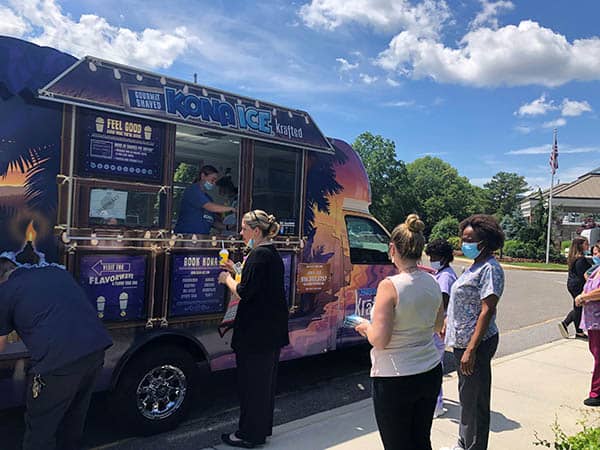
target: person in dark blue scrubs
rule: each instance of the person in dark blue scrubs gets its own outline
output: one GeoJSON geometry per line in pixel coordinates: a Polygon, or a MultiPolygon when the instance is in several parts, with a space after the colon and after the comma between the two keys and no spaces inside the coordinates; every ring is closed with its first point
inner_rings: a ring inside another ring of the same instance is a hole
{"type": "Polygon", "coordinates": [[[97,378],[103,366],[105,349],[112,345],[112,341],[87,296],[69,272],[56,265],[37,265],[38,261],[27,261],[28,265],[22,267],[7,257],[0,257],[0,353],[5,350],[10,332],[16,331],[30,353],[26,399],[25,423],[26,427],[23,443],[23,450],[69,450],[80,449],[86,415],[97,378]]]}
{"type": "Polygon", "coordinates": [[[200,169],[199,175],[194,183],[185,190],[181,203],[177,223],[174,229],[175,233],[183,233],[204,235],[208,235],[215,222],[215,213],[223,213],[234,212],[237,210],[232,206],[226,206],[215,203],[212,198],[208,193],[213,190],[219,177],[219,172],[214,166],[206,165],[200,169]]]}

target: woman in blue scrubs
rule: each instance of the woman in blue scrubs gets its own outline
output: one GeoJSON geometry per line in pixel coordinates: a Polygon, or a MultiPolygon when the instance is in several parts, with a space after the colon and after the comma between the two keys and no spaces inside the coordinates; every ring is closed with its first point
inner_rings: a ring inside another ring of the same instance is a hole
{"type": "Polygon", "coordinates": [[[219,172],[214,166],[206,165],[200,169],[199,175],[195,182],[185,190],[182,199],[178,217],[177,223],[174,229],[175,233],[183,233],[203,235],[208,235],[214,223],[216,213],[227,213],[236,211],[234,207],[222,205],[215,203],[209,194],[214,188],[219,177],[219,172]]]}

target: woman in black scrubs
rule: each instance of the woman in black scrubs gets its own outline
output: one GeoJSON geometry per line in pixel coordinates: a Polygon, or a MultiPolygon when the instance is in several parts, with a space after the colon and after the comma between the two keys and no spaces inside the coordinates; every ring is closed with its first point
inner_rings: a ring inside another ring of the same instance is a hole
{"type": "Polygon", "coordinates": [[[280,227],[273,215],[269,215],[260,209],[245,213],[242,220],[241,234],[244,241],[251,250],[243,266],[241,280],[238,284],[227,270],[219,274],[219,282],[226,285],[231,292],[241,297],[233,327],[232,347],[236,356],[240,413],[239,426],[236,432],[222,435],[223,442],[234,447],[251,448],[265,443],[266,439],[272,432],[275,390],[280,349],[289,343],[288,330],[288,312],[284,286],[284,264],[271,239],[278,234],[280,227]]]}

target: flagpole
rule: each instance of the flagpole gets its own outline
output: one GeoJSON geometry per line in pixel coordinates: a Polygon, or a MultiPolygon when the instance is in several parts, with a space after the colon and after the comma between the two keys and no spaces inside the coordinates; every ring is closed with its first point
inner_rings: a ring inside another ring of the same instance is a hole
{"type": "MultiPolygon", "coordinates": [[[[550,240],[551,234],[552,212],[552,202],[553,188],[555,169],[553,166],[552,173],[551,182],[549,194],[548,205],[548,218],[547,235],[546,252],[546,256],[545,263],[549,264],[550,240]]],[[[554,136],[553,153],[554,151],[554,147],[557,141],[557,129],[554,129],[554,136]]]]}

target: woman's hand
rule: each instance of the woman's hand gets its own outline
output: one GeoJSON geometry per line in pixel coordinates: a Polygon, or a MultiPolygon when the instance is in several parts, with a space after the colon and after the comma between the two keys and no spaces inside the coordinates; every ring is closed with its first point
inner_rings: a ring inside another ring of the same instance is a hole
{"type": "Polygon", "coordinates": [[[367,336],[367,330],[370,325],[370,323],[366,320],[362,322],[354,328],[359,334],[365,337],[367,336]]]}
{"type": "Polygon", "coordinates": [[[468,376],[473,375],[474,369],[476,355],[475,352],[467,348],[463,354],[460,363],[460,369],[462,374],[468,376]]]}
{"type": "Polygon", "coordinates": [[[581,294],[580,294],[575,297],[575,302],[576,306],[581,306],[585,304],[586,302],[584,298],[583,298],[581,294]]]}
{"type": "Polygon", "coordinates": [[[219,273],[218,278],[218,282],[221,284],[226,284],[228,278],[232,278],[231,277],[230,273],[226,271],[223,271],[219,273]]]}
{"type": "Polygon", "coordinates": [[[444,340],[445,340],[447,325],[447,318],[444,318],[442,328],[438,334],[441,339],[444,340]]]}
{"type": "Polygon", "coordinates": [[[229,273],[233,273],[235,272],[234,267],[234,262],[228,259],[225,263],[221,264],[220,263],[220,268],[221,268],[228,271],[229,273]]]}

